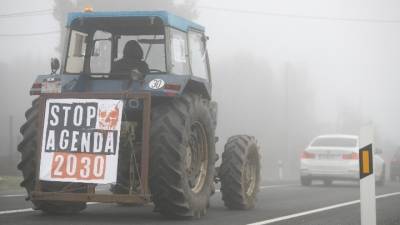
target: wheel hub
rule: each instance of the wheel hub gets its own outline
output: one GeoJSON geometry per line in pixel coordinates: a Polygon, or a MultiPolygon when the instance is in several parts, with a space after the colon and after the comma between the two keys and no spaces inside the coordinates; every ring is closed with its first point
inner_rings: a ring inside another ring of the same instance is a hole
{"type": "Polygon", "coordinates": [[[257,173],[257,166],[255,158],[251,155],[248,156],[248,157],[245,165],[243,175],[244,173],[244,182],[245,192],[247,196],[249,196],[253,195],[254,192],[256,187],[257,173]]]}
{"type": "Polygon", "coordinates": [[[208,163],[208,149],[207,138],[205,130],[203,126],[200,122],[194,122],[191,127],[191,132],[186,150],[185,168],[188,179],[189,186],[194,193],[200,192],[203,188],[205,181],[207,173],[208,163]]]}

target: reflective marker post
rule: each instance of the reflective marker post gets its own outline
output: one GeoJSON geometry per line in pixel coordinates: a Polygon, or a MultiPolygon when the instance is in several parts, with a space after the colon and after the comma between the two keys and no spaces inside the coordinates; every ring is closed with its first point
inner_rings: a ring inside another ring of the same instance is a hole
{"type": "Polygon", "coordinates": [[[278,173],[279,181],[282,181],[283,179],[283,162],[280,160],[278,160],[278,173]]]}
{"type": "Polygon", "coordinates": [[[366,126],[361,128],[360,132],[359,141],[359,156],[360,178],[360,193],[361,215],[361,225],[376,225],[376,207],[375,184],[375,178],[373,164],[373,153],[374,147],[373,138],[374,134],[372,126],[366,126]]]}

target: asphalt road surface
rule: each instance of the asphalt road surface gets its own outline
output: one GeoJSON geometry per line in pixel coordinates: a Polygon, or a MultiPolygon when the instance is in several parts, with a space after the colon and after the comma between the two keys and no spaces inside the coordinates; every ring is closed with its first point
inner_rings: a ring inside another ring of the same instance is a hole
{"type": "MultiPolygon", "coordinates": [[[[316,184],[310,187],[302,187],[296,182],[281,184],[267,184],[263,185],[258,197],[258,203],[255,209],[247,211],[237,211],[227,210],[223,204],[220,193],[216,193],[212,198],[210,207],[206,216],[198,220],[169,220],[157,213],[152,212],[154,206],[150,205],[143,207],[123,207],[112,204],[90,204],[86,210],[79,214],[71,216],[52,216],[43,214],[39,211],[33,211],[29,202],[25,202],[23,193],[4,192],[0,194],[0,225],[14,225],[25,224],[50,225],[57,224],[64,225],[87,225],[136,224],[140,225],[149,224],[190,224],[197,225],[201,224],[218,225],[250,224],[255,225],[267,224],[284,225],[360,225],[359,186],[353,183],[335,183],[328,188],[321,184],[316,184]]],[[[376,188],[377,202],[377,215],[378,225],[400,225],[400,183],[388,183],[384,186],[376,188]]]]}

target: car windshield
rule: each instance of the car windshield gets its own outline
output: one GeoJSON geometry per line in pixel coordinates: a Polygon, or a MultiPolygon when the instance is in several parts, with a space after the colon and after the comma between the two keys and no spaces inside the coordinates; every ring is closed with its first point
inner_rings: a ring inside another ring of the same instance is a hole
{"type": "Polygon", "coordinates": [[[352,138],[318,138],[310,145],[313,147],[356,147],[357,145],[357,140],[352,138]]]}
{"type": "Polygon", "coordinates": [[[109,20],[105,21],[98,19],[93,19],[74,24],[73,22],[68,43],[65,65],[65,72],[73,74],[128,74],[135,69],[144,74],[153,72],[156,73],[166,73],[165,39],[163,26],[157,25],[157,21],[151,23],[146,19],[134,19],[126,21],[114,20],[109,20]]]}

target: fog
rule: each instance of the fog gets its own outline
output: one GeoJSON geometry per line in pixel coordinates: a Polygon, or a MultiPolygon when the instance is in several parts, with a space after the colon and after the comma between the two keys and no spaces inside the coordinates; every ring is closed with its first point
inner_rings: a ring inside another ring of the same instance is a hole
{"type": "MultiPolygon", "coordinates": [[[[398,129],[400,106],[396,99],[399,94],[400,50],[400,2],[387,0],[375,1],[349,1],[285,0],[213,1],[209,0],[189,1],[152,1],[137,5],[138,9],[169,9],[180,15],[191,18],[206,27],[206,32],[209,37],[208,48],[213,79],[213,97],[219,104],[219,117],[217,134],[220,138],[217,151],[222,152],[224,142],[229,136],[235,134],[252,134],[258,139],[263,155],[263,179],[276,179],[278,159],[284,162],[284,178],[298,178],[299,158],[300,153],[316,135],[334,133],[357,134],[361,125],[372,124],[375,128],[377,145],[384,150],[383,157],[388,161],[400,142],[398,129]]],[[[14,160],[18,159],[16,146],[20,138],[18,130],[24,120],[24,112],[30,105],[29,89],[36,75],[50,73],[49,61],[52,56],[60,56],[59,50],[60,33],[22,36],[18,34],[28,34],[52,32],[60,30],[60,25],[56,19],[63,20],[64,16],[50,11],[40,15],[11,17],[0,15],[0,48],[3,52],[0,56],[0,84],[2,109],[0,113],[0,123],[4,129],[0,134],[1,143],[0,158],[6,159],[11,152],[14,160]],[[10,117],[13,121],[10,131],[10,117]]],[[[57,6],[53,0],[26,1],[20,0],[3,0],[0,14],[5,15],[11,13],[38,10],[50,10],[57,6]]],[[[108,9],[107,1],[69,1],[66,5],[80,8],[87,4],[98,5],[99,10],[108,9]]],[[[113,4],[108,10],[135,10],[134,6],[128,8],[113,4]]]]}

